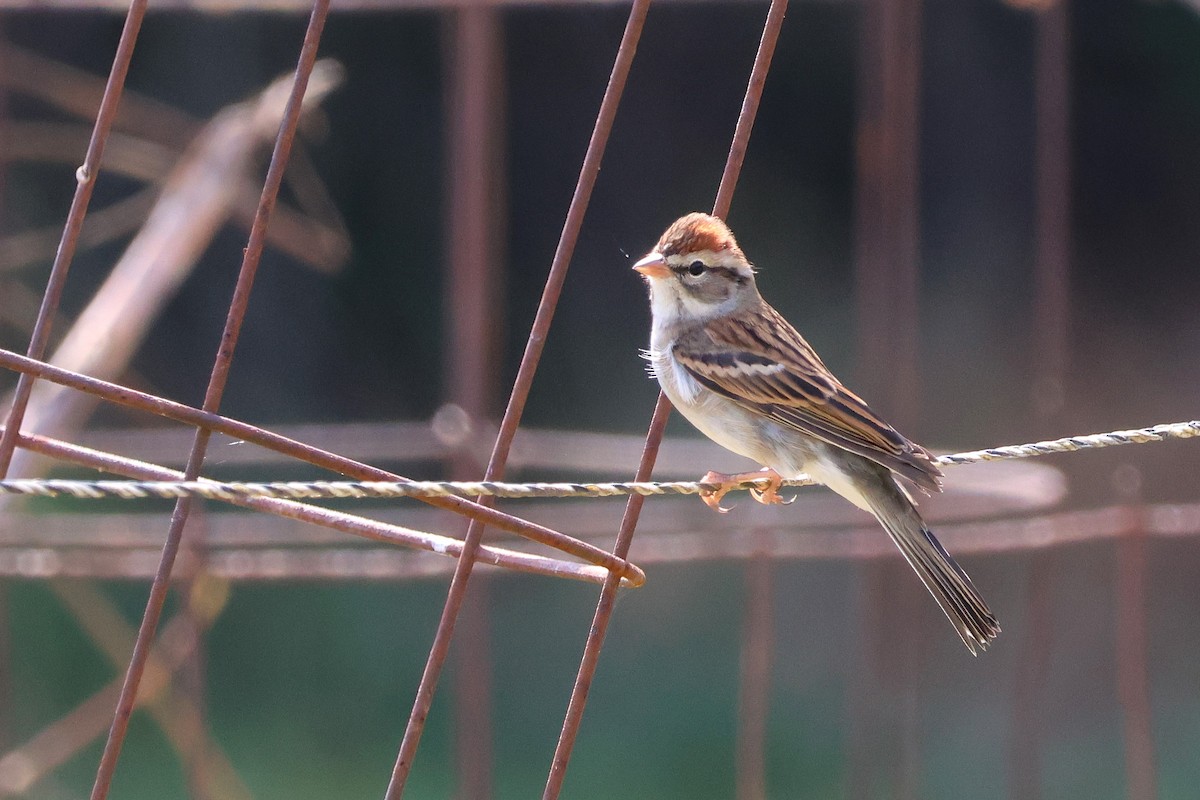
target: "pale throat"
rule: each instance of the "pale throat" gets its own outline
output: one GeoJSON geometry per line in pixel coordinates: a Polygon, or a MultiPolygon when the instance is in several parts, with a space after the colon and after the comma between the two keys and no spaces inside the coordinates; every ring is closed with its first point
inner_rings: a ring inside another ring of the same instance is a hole
{"type": "Polygon", "coordinates": [[[652,339],[661,335],[673,337],[682,328],[686,328],[705,323],[710,320],[731,313],[739,303],[736,291],[719,303],[705,302],[667,279],[661,279],[650,282],[650,301],[653,328],[652,339]]]}
{"type": "Polygon", "coordinates": [[[736,294],[718,303],[704,302],[674,284],[655,281],[650,284],[650,296],[652,315],[650,346],[645,354],[653,372],[672,401],[685,408],[699,399],[701,387],[687,372],[676,363],[671,351],[675,342],[680,336],[712,319],[731,312],[737,304],[736,294]]]}

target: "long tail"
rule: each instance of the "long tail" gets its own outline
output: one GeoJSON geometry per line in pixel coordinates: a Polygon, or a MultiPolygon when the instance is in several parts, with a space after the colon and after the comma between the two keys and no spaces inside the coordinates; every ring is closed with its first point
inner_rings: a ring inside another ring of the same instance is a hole
{"type": "Polygon", "coordinates": [[[985,649],[1000,631],[999,624],[965,572],[945,550],[920,517],[913,503],[890,475],[881,475],[886,490],[865,491],[863,496],[872,511],[939,605],[972,655],[976,655],[976,648],[985,649]]]}

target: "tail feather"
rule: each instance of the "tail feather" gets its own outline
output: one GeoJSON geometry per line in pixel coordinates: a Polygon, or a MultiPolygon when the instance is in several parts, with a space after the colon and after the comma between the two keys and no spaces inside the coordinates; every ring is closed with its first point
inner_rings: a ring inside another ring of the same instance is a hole
{"type": "Polygon", "coordinates": [[[894,491],[864,493],[871,510],[952,623],[963,642],[973,655],[980,649],[985,649],[1000,631],[999,624],[965,572],[945,550],[920,517],[912,502],[889,477],[888,482],[894,491]]]}

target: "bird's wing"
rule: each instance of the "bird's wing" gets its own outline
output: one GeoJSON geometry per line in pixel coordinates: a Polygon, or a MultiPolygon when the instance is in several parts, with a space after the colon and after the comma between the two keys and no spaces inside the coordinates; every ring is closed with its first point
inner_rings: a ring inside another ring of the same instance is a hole
{"type": "Polygon", "coordinates": [[[700,383],[751,410],[777,422],[870,459],[932,491],[940,490],[940,472],[925,449],[907,439],[869,409],[863,400],[840,384],[801,335],[775,310],[763,302],[761,313],[749,318],[738,315],[715,319],[699,329],[678,339],[672,351],[677,360],[700,383]]]}

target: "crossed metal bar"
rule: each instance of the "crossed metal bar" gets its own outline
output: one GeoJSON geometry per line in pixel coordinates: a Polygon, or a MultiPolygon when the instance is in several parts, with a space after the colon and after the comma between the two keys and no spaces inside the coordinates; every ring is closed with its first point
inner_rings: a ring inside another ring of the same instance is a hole
{"type": "MultiPolygon", "coordinates": [[[[302,101],[329,8],[329,0],[315,0],[283,117],[202,407],[195,409],[46,365],[42,360],[119,101],[147,1],[132,0],[84,163],[77,172],[78,184],[26,357],[5,353],[5,365],[22,373],[0,438],[0,478],[5,478],[17,445],[80,463],[95,464],[132,477],[198,479],[211,433],[220,431],[295,455],[360,479],[397,480],[397,476],[217,415],[265,240],[265,235],[294,138],[302,101]],[[197,428],[183,473],[20,431],[35,379],[49,379],[100,397],[179,419],[197,428]]],[[[403,792],[476,560],[595,580],[603,576],[604,585],[544,794],[558,797],[618,586],[639,584],[645,576],[625,559],[642,504],[640,496],[630,500],[613,555],[559,533],[491,509],[486,498],[477,503],[455,498],[432,498],[430,502],[472,518],[462,544],[436,542],[433,548],[457,549],[457,565],[387,791],[387,798],[398,798],[403,792]],[[596,564],[554,568],[549,558],[530,562],[527,554],[506,553],[480,544],[485,524],[491,524],[550,545],[596,564]]],[[[500,480],[532,383],[648,10],[650,0],[635,0],[614,64],[529,339],[484,479],[500,480]]],[[[92,800],[107,798],[142,679],[151,660],[152,646],[194,498],[177,500],[130,660],[116,700],[116,708],[91,794],[92,800]]],[[[721,216],[727,212],[787,2],[773,0],[714,209],[721,216]]],[[[241,504],[358,533],[411,545],[421,537],[403,537],[394,525],[373,524],[289,501],[247,498],[241,504]]],[[[669,410],[665,400],[659,399],[638,471],[638,480],[649,478],[669,410]]]]}
{"type": "MultiPolygon", "coordinates": [[[[194,409],[43,364],[46,346],[146,4],[144,0],[133,0],[114,62],[26,357],[3,353],[3,365],[21,372],[14,403],[0,437],[0,478],[6,475],[15,447],[145,480],[197,479],[210,432],[222,431],[361,480],[396,480],[399,476],[216,414],[279,183],[294,132],[298,107],[330,4],[316,1],[274,152],[203,408],[194,409]],[[96,396],[180,420],[197,428],[187,467],[182,473],[20,430],[34,380],[55,380],[96,396]]],[[[476,561],[603,584],[543,796],[559,796],[619,585],[639,585],[645,575],[626,558],[644,500],[636,495],[629,500],[613,552],[469,500],[442,498],[435,503],[472,519],[465,541],[287,501],[246,497],[244,506],[395,544],[445,551],[459,560],[392,775],[388,798],[401,796],[476,561]],[[485,524],[510,531],[582,559],[586,564],[481,544],[485,524]]],[[[971,550],[1045,546],[1051,528],[1056,542],[1092,534],[1122,537],[1118,580],[1120,697],[1127,713],[1127,761],[1135,796],[1152,796],[1154,782],[1145,661],[1144,535],[1175,530],[1152,516],[1152,509],[1136,511],[1121,507],[1095,514],[1067,515],[1046,525],[1034,520],[1018,529],[1019,536],[996,536],[998,523],[984,523],[971,550]]],[[[836,549],[831,542],[785,542],[775,531],[757,530],[692,543],[694,557],[747,557],[748,605],[739,726],[738,797],[761,796],[762,729],[769,657],[770,571],[762,557],[816,557],[836,549]]],[[[634,3],[522,363],[486,474],[489,480],[500,480],[538,361],[646,13],[648,0],[634,3]]],[[[187,623],[202,631],[204,614],[172,620],[155,648],[151,647],[164,596],[191,503],[181,500],[175,511],[124,681],[92,699],[90,708],[117,705],[91,797],[106,798],[137,690],[160,686],[163,672],[189,658],[187,623]],[[157,648],[164,652],[160,663],[152,654],[157,648]]],[[[727,210],[787,1],[772,2],[715,207],[719,215],[727,210]]],[[[1048,329],[1059,329],[1065,314],[1065,276],[1053,272],[1039,294],[1052,306],[1038,311],[1048,329]]],[[[661,398],[651,422],[636,480],[648,480],[670,407],[661,398]]],[[[1063,53],[1064,22],[1060,4],[1038,18],[1046,53],[1063,53]]],[[[1064,176],[1039,169],[1046,187],[1039,186],[1040,203],[1051,210],[1061,205],[1064,176]]],[[[880,554],[867,537],[845,536],[837,540],[845,555],[864,557],[880,554]]],[[[1014,775],[1038,775],[1028,750],[1013,752],[1014,775]]],[[[1062,371],[1060,350],[1043,348],[1051,353],[1043,370],[1052,379],[1062,371]]],[[[1051,251],[1045,260],[1062,268],[1066,257],[1051,251]]],[[[1039,669],[1032,667],[1022,682],[1035,686],[1039,669]]],[[[380,7],[376,3],[353,0],[346,7],[380,7]]],[[[1035,640],[1028,646],[1034,656],[1046,649],[1035,640]]],[[[1066,160],[1047,152],[1045,161],[1064,164],[1066,160]]],[[[1019,730],[1032,726],[1025,718],[1014,720],[1019,730]]],[[[1047,602],[1034,592],[1034,607],[1047,602]]]]}

